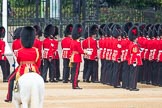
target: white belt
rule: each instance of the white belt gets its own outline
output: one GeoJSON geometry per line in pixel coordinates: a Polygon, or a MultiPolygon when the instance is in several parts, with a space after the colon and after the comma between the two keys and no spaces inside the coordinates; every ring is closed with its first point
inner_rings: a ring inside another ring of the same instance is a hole
{"type": "Polygon", "coordinates": [[[93,49],[91,48],[87,48],[88,51],[93,51],[93,49]]]}
{"type": "Polygon", "coordinates": [[[100,50],[103,50],[103,48],[100,48],[100,50]]]}
{"type": "Polygon", "coordinates": [[[160,53],[162,53],[162,50],[159,50],[160,53]]]}
{"type": "Polygon", "coordinates": [[[110,51],[110,49],[107,49],[107,51],[110,51]]]}
{"type": "Polygon", "coordinates": [[[63,50],[70,50],[70,48],[63,48],[63,50]]]}
{"type": "Polygon", "coordinates": [[[49,51],[49,49],[48,48],[44,48],[45,51],[49,51]]]}

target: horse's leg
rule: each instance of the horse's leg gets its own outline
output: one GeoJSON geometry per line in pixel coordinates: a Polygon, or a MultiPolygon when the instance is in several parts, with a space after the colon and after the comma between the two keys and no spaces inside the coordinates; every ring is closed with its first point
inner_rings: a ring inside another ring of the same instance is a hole
{"type": "Polygon", "coordinates": [[[28,103],[24,102],[22,104],[22,108],[28,108],[28,103]]]}
{"type": "Polygon", "coordinates": [[[15,104],[16,108],[21,108],[21,104],[17,101],[15,101],[15,104]]]}

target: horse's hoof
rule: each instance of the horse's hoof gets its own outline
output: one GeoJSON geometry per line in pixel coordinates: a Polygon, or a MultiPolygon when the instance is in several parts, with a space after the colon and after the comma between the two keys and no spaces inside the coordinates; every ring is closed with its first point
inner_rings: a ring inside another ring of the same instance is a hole
{"type": "Polygon", "coordinates": [[[3,101],[10,103],[13,101],[6,99],[3,101]]]}

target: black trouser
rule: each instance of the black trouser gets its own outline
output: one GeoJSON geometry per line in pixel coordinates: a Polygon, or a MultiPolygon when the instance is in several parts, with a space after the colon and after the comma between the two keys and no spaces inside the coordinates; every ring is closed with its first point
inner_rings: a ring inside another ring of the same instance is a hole
{"type": "Polygon", "coordinates": [[[129,79],[129,89],[136,89],[137,85],[138,76],[139,66],[135,66],[135,67],[132,65],[130,65],[129,79]]]}
{"type": "Polygon", "coordinates": [[[147,61],[147,66],[145,67],[146,77],[146,83],[149,84],[151,83],[151,77],[152,69],[151,62],[147,60],[146,63],[147,61]]]}
{"type": "Polygon", "coordinates": [[[90,81],[89,80],[91,76],[91,81],[95,80],[94,79],[93,76],[93,70],[94,66],[93,68],[95,60],[88,60],[88,69],[86,75],[86,81],[90,81]]]}
{"type": "Polygon", "coordinates": [[[10,65],[8,60],[0,60],[0,64],[3,76],[3,81],[7,81],[10,74],[10,65]]]}
{"type": "Polygon", "coordinates": [[[70,60],[66,58],[63,58],[63,81],[68,81],[70,74],[70,69],[69,64],[70,60]]]}
{"type": "Polygon", "coordinates": [[[88,68],[88,59],[84,58],[84,62],[83,73],[83,80],[86,80],[86,75],[88,68]]]}
{"type": "Polygon", "coordinates": [[[80,62],[75,62],[77,63],[72,63],[71,72],[72,84],[72,88],[74,88],[78,87],[78,78],[80,66],[80,62]]]}
{"type": "Polygon", "coordinates": [[[157,85],[158,83],[158,71],[159,69],[157,61],[153,60],[155,61],[152,61],[152,83],[153,85],[157,85]]]}
{"type": "Polygon", "coordinates": [[[16,72],[12,72],[9,77],[8,80],[8,89],[7,98],[6,96],[7,100],[13,101],[12,100],[12,93],[14,85],[14,81],[16,76],[16,72]]]}
{"type": "Polygon", "coordinates": [[[105,72],[104,74],[105,69],[103,68],[106,68],[106,60],[105,59],[101,59],[101,68],[100,81],[102,84],[104,81],[104,76],[105,72]]]}
{"type": "Polygon", "coordinates": [[[119,63],[115,61],[114,64],[113,68],[112,81],[113,86],[115,87],[120,85],[119,74],[120,76],[121,67],[121,63],[119,63]]]}
{"type": "Polygon", "coordinates": [[[56,77],[55,77],[58,81],[60,78],[60,60],[58,59],[54,59],[55,63],[55,65],[56,77]]]}
{"type": "Polygon", "coordinates": [[[146,60],[142,60],[143,64],[143,65],[139,66],[139,71],[138,78],[138,82],[144,83],[142,82],[144,82],[144,61],[146,60]]]}
{"type": "Polygon", "coordinates": [[[50,62],[48,59],[44,59],[43,62],[44,62],[42,74],[41,74],[45,82],[47,79],[46,80],[47,76],[47,72],[49,68],[49,75],[51,81],[52,79],[53,81],[54,77],[55,72],[54,74],[55,70],[54,67],[55,69],[54,65],[54,61],[53,58],[50,62]]]}
{"type": "Polygon", "coordinates": [[[104,84],[110,84],[112,77],[112,72],[111,68],[112,70],[111,64],[112,66],[112,61],[106,60],[105,61],[105,66],[103,70],[104,70],[103,81],[104,84]]]}
{"type": "Polygon", "coordinates": [[[98,81],[98,61],[94,61],[93,66],[93,76],[92,79],[93,77],[92,82],[98,81]]]}
{"type": "Polygon", "coordinates": [[[128,88],[129,86],[129,66],[127,61],[123,61],[125,62],[122,62],[122,70],[121,68],[122,74],[122,88],[128,88]]]}
{"type": "Polygon", "coordinates": [[[160,62],[158,63],[159,67],[158,78],[158,85],[161,86],[162,86],[162,62],[160,62]]]}

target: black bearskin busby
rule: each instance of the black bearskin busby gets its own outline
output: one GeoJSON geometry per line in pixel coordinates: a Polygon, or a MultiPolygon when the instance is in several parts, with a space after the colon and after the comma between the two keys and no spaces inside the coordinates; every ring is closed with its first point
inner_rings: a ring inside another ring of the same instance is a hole
{"type": "Polygon", "coordinates": [[[106,24],[101,24],[99,30],[99,34],[100,36],[104,36],[105,34],[103,28],[104,28],[106,24]]]}
{"type": "Polygon", "coordinates": [[[132,22],[128,22],[127,23],[126,22],[124,26],[124,30],[128,35],[129,30],[133,25],[133,23],[132,22]]]}
{"type": "Polygon", "coordinates": [[[111,29],[110,29],[108,24],[107,23],[103,29],[105,33],[106,37],[110,37],[111,35],[111,29]]]}
{"type": "Polygon", "coordinates": [[[30,26],[25,26],[27,27],[23,27],[21,32],[20,35],[21,43],[23,46],[23,47],[27,48],[31,48],[33,46],[35,38],[35,32],[34,28],[30,26]]]}
{"type": "Polygon", "coordinates": [[[0,38],[4,38],[5,36],[5,29],[2,25],[0,28],[0,38]]]}
{"type": "Polygon", "coordinates": [[[88,29],[90,28],[86,27],[84,30],[83,37],[84,39],[88,38],[89,33],[88,35],[88,29]]]}
{"type": "Polygon", "coordinates": [[[39,38],[40,37],[42,36],[42,31],[40,26],[39,25],[34,25],[33,27],[35,28],[36,36],[37,34],[39,38]]]}
{"type": "Polygon", "coordinates": [[[79,39],[81,37],[83,29],[81,24],[75,24],[73,27],[72,34],[72,38],[75,40],[79,39]]]}
{"type": "Polygon", "coordinates": [[[54,26],[55,32],[53,36],[55,37],[56,36],[59,34],[59,30],[57,26],[54,26]]]}
{"type": "Polygon", "coordinates": [[[55,29],[53,25],[51,24],[50,24],[46,26],[44,32],[44,36],[45,38],[50,37],[51,37],[51,34],[53,36],[55,32],[55,29]]]}
{"type": "Polygon", "coordinates": [[[65,29],[64,31],[64,35],[65,37],[69,35],[71,35],[73,27],[73,25],[72,24],[68,24],[65,29]]]}
{"type": "Polygon", "coordinates": [[[118,38],[120,35],[121,37],[122,30],[120,29],[122,29],[120,25],[119,24],[115,24],[113,28],[113,29],[112,33],[113,37],[118,38]]]}
{"type": "Polygon", "coordinates": [[[98,32],[98,28],[99,30],[98,25],[94,24],[90,26],[89,31],[89,36],[96,35],[98,32]]]}
{"type": "Polygon", "coordinates": [[[130,41],[134,41],[137,37],[138,39],[139,33],[139,28],[137,26],[133,26],[129,29],[128,36],[130,41]]]}
{"type": "Polygon", "coordinates": [[[18,39],[20,38],[20,34],[22,30],[22,27],[18,27],[20,28],[16,28],[13,35],[13,40],[18,39]]]}
{"type": "Polygon", "coordinates": [[[162,31],[161,27],[159,27],[158,32],[158,36],[162,36],[162,31]]]}
{"type": "Polygon", "coordinates": [[[146,25],[147,24],[143,23],[139,25],[139,30],[140,34],[138,35],[142,36],[145,34],[143,32],[146,26],[146,25]]]}

